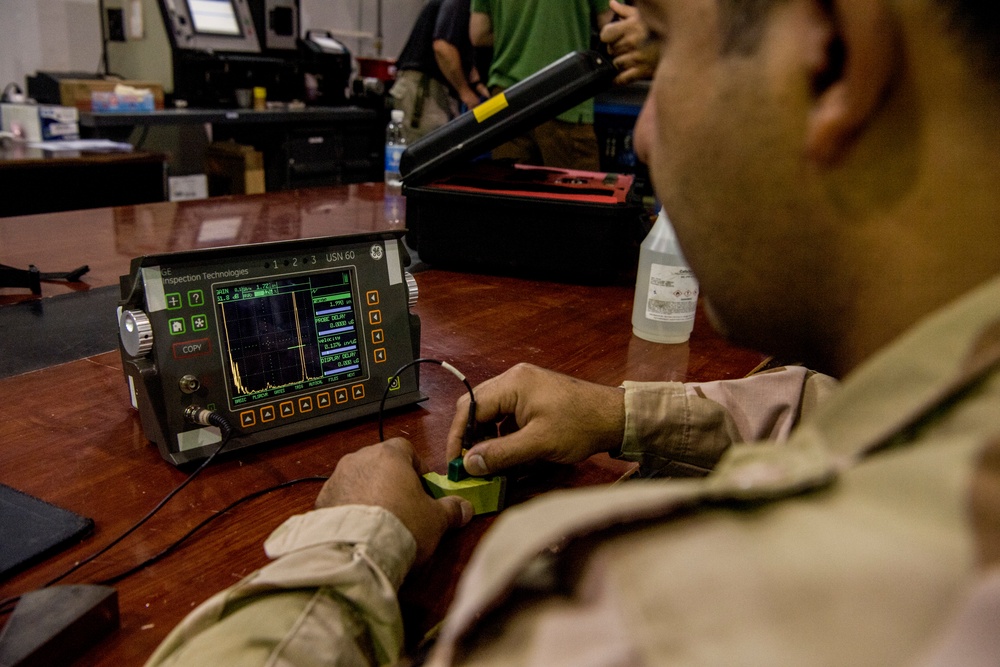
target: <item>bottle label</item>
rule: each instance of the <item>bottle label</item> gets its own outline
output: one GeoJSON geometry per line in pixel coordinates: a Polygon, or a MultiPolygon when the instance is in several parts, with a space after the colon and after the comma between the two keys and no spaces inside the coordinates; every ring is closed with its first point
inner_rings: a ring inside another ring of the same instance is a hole
{"type": "Polygon", "coordinates": [[[684,267],[662,265],[653,263],[651,267],[646,304],[646,319],[663,322],[683,322],[692,320],[695,316],[698,293],[698,284],[690,268],[684,267]]]}
{"type": "Polygon", "coordinates": [[[389,172],[398,173],[400,169],[400,162],[401,156],[407,146],[404,145],[386,145],[385,152],[385,164],[384,171],[389,172]]]}

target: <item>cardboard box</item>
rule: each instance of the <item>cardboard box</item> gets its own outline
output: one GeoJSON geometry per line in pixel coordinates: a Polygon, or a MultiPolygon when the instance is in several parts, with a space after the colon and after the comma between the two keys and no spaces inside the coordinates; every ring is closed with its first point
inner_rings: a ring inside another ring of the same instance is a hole
{"type": "Polygon", "coordinates": [[[0,109],[0,119],[3,131],[11,132],[27,141],[34,142],[54,140],[74,140],[79,138],[78,112],[76,108],[48,105],[20,104],[1,104],[0,109]]]}
{"type": "Polygon", "coordinates": [[[265,178],[263,154],[252,147],[229,141],[212,143],[207,147],[205,157],[205,169],[209,182],[209,192],[211,196],[217,196],[231,194],[257,194],[265,192],[265,178]]]}
{"type": "Polygon", "coordinates": [[[93,93],[114,93],[117,85],[124,85],[141,90],[147,89],[152,93],[153,101],[153,108],[161,110],[164,106],[164,96],[162,84],[150,81],[126,80],[104,80],[64,79],[59,82],[61,103],[65,106],[74,107],[82,111],[93,111],[93,93]]]}

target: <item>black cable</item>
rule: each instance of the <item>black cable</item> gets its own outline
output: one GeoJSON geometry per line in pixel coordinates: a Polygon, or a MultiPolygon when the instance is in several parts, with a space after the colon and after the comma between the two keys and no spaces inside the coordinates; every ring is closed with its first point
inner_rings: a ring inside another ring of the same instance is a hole
{"type": "Polygon", "coordinates": [[[227,420],[219,414],[193,406],[185,410],[185,416],[193,422],[203,425],[213,425],[219,427],[222,434],[222,438],[219,444],[212,452],[188,477],[169,493],[151,510],[141,519],[117,538],[92,555],[77,563],[65,572],[43,586],[48,587],[60,581],[80,568],[96,559],[121,542],[143,525],[157,513],[174,497],[197,477],[214,459],[228,443],[232,430],[227,420]]]}
{"type": "MultiPolygon", "coordinates": [[[[297,484],[311,481],[324,482],[330,478],[323,476],[310,476],[280,483],[267,488],[250,493],[234,501],[216,513],[200,522],[160,552],[125,571],[97,582],[101,585],[112,585],[161,560],[175,551],[185,542],[207,525],[244,503],[280,489],[287,488],[297,484]]],[[[397,378],[408,368],[420,363],[434,363],[444,367],[458,377],[465,385],[470,395],[470,408],[464,445],[475,427],[475,397],[470,383],[454,366],[442,361],[424,358],[415,360],[398,369],[394,375],[390,377],[387,387],[391,387],[393,380],[397,378]]],[[[191,420],[205,425],[215,413],[199,408],[191,407],[184,414],[191,420]]],[[[221,449],[221,444],[200,467],[179,487],[173,493],[177,492],[193,478],[221,449]]],[[[380,439],[384,439],[382,415],[387,394],[387,390],[383,395],[379,410],[379,427],[380,439]]],[[[225,441],[230,436],[227,431],[225,441]]],[[[160,505],[169,500],[169,496],[160,505]]]]}
{"type": "Polygon", "coordinates": [[[101,63],[103,66],[103,74],[106,76],[110,73],[108,51],[108,29],[106,24],[107,18],[107,14],[104,0],[99,0],[98,5],[101,30],[101,63]]]}
{"type": "MultiPolygon", "coordinates": [[[[196,406],[190,406],[185,411],[185,418],[194,423],[206,426],[210,425],[218,427],[222,434],[221,442],[204,461],[179,485],[166,496],[140,520],[118,537],[88,557],[78,562],[61,574],[45,584],[42,588],[52,586],[102,555],[121,542],[143,525],[204,470],[227,445],[232,434],[232,427],[222,415],[196,406]]],[[[109,585],[120,581],[170,555],[192,536],[211,522],[224,515],[239,505],[277,490],[308,481],[325,481],[328,477],[312,476],[284,482],[249,494],[231,503],[218,512],[200,522],[181,537],[158,553],[142,562],[120,573],[99,581],[98,585],[109,585]]],[[[380,402],[378,414],[379,439],[384,441],[384,405],[393,384],[406,369],[424,363],[432,363],[443,367],[462,381],[470,396],[469,414],[463,441],[463,448],[471,446],[475,428],[476,401],[472,387],[464,375],[449,363],[437,359],[419,358],[401,366],[389,379],[380,402]]],[[[9,613],[22,596],[15,596],[0,601],[0,614],[9,613]]]]}
{"type": "Polygon", "coordinates": [[[461,380],[465,386],[470,396],[469,414],[463,439],[463,448],[472,447],[476,423],[476,405],[475,396],[471,385],[463,374],[450,364],[440,360],[429,358],[418,358],[403,365],[389,378],[381,399],[378,412],[379,441],[385,441],[383,425],[384,421],[384,407],[388,394],[394,383],[404,371],[411,367],[424,363],[432,363],[443,367],[461,380]]]}
{"type": "Polygon", "coordinates": [[[136,150],[140,150],[144,148],[143,147],[148,137],[150,126],[149,124],[142,124],[140,128],[140,133],[138,137],[133,145],[136,150]]]}
{"type": "MultiPolygon", "coordinates": [[[[232,434],[232,428],[227,419],[220,414],[195,406],[191,406],[185,410],[185,417],[191,422],[202,425],[219,427],[222,436],[219,444],[205,460],[182,482],[170,492],[151,510],[140,520],[102,548],[75,564],[59,575],[45,584],[40,588],[46,588],[52,586],[96,559],[121,542],[143,525],[202,472],[226,446],[232,434]]],[[[22,596],[15,596],[0,601],[0,614],[7,614],[22,596]]]]}
{"type": "Polygon", "coordinates": [[[2,93],[0,93],[0,102],[13,102],[15,96],[23,96],[24,94],[19,85],[15,82],[9,82],[3,89],[2,93]]]}
{"type": "Polygon", "coordinates": [[[330,478],[323,476],[310,476],[284,482],[249,494],[238,499],[200,522],[181,537],[169,545],[157,554],[138,564],[118,574],[97,582],[100,585],[112,585],[161,560],[175,551],[185,542],[196,533],[213,521],[221,517],[241,504],[275,491],[305,482],[324,482],[330,478]]]}

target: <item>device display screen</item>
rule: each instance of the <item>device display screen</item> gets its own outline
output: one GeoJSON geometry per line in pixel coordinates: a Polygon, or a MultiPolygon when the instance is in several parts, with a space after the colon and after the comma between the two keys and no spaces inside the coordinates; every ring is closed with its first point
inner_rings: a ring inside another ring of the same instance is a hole
{"type": "Polygon", "coordinates": [[[216,284],[213,288],[221,338],[224,372],[228,380],[230,400],[234,407],[252,404],[365,376],[361,346],[363,338],[356,308],[351,268],[329,272],[298,275],[252,282],[216,284]]]}
{"type": "Polygon", "coordinates": [[[242,32],[231,0],[187,0],[194,31],[201,34],[236,36],[241,36],[242,32]]]}

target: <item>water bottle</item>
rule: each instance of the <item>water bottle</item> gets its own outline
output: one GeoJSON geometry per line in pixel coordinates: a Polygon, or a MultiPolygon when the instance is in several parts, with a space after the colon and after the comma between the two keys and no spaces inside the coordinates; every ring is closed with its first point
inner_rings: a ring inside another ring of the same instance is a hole
{"type": "Polygon", "coordinates": [[[698,292],[698,283],[682,254],[674,230],[662,207],[655,223],[641,245],[637,275],[632,317],[633,333],[643,339],[660,343],[682,343],[688,340],[694,324],[698,292]]]}
{"type": "Polygon", "coordinates": [[[384,171],[386,195],[397,195],[401,193],[400,158],[406,147],[406,140],[403,131],[404,111],[397,109],[391,111],[389,124],[386,129],[386,137],[384,171]]]}

